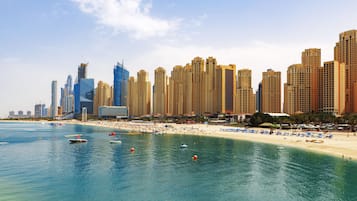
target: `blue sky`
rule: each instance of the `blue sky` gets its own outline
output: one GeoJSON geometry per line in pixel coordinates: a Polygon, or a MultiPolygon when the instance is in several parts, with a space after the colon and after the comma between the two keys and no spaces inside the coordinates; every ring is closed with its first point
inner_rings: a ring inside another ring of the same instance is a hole
{"type": "Polygon", "coordinates": [[[60,86],[64,85],[67,75],[76,76],[78,65],[82,62],[89,62],[88,73],[89,77],[95,78],[95,82],[102,80],[111,84],[113,79],[113,67],[116,62],[123,60],[131,75],[136,76],[137,70],[144,69],[148,71],[152,82],[154,69],[161,65],[169,74],[174,65],[183,65],[190,62],[196,56],[206,57],[214,56],[219,64],[236,64],[238,69],[249,68],[253,70],[253,86],[254,90],[261,79],[261,73],[269,68],[282,71],[283,83],[286,79],[286,70],[289,65],[300,62],[301,52],[307,48],[322,48],[322,61],[333,60],[333,48],[338,39],[339,33],[351,29],[357,29],[357,1],[351,0],[307,0],[293,1],[274,0],[270,1],[256,0],[224,0],[220,1],[206,0],[120,0],[39,0],[35,1],[19,0],[0,0],[0,117],[7,117],[9,110],[33,110],[34,103],[50,104],[51,80],[57,80],[60,86]]]}

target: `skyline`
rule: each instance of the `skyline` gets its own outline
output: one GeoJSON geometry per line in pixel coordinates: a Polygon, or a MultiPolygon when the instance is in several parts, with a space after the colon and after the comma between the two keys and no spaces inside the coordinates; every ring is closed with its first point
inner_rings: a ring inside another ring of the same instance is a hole
{"type": "Polygon", "coordinates": [[[205,59],[214,56],[221,65],[236,64],[237,70],[248,68],[252,70],[252,85],[254,92],[262,78],[262,72],[270,68],[282,72],[282,83],[286,83],[286,71],[289,66],[300,62],[301,52],[308,48],[321,48],[322,62],[333,60],[333,48],[338,39],[339,33],[357,28],[357,15],[353,10],[357,3],[353,1],[330,1],[328,5],[323,1],[288,3],[253,1],[224,1],[223,5],[204,1],[191,2],[187,1],[121,1],[121,4],[114,0],[102,1],[91,0],[26,2],[5,0],[0,8],[1,13],[0,23],[1,37],[0,62],[1,74],[0,78],[1,90],[0,117],[6,117],[11,110],[33,111],[34,104],[44,103],[49,107],[51,98],[51,80],[57,80],[59,88],[63,86],[69,73],[75,80],[77,67],[81,63],[88,63],[88,77],[95,79],[95,83],[101,80],[112,85],[114,64],[123,60],[132,77],[142,68],[149,72],[149,80],[153,83],[154,70],[161,65],[168,73],[176,65],[185,65],[198,55],[205,59]],[[337,13],[341,9],[344,13],[337,13]]]}

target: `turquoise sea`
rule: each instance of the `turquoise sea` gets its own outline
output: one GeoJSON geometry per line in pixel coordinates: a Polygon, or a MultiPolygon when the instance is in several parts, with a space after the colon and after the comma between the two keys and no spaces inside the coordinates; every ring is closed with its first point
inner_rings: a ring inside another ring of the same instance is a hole
{"type": "Polygon", "coordinates": [[[30,200],[73,201],[148,200],[213,200],[270,201],[295,201],[357,200],[357,163],[330,156],[307,152],[297,149],[273,145],[199,136],[169,135],[130,135],[117,130],[75,125],[52,126],[48,124],[32,123],[0,123],[0,201],[26,201],[30,200]],[[64,135],[80,133],[89,141],[84,144],[70,144],[64,135]],[[122,144],[110,144],[109,142],[113,137],[107,135],[114,131],[118,133],[117,137],[121,139],[122,144]],[[180,143],[186,143],[189,147],[184,149],[180,148],[180,143]],[[198,161],[191,160],[194,154],[198,155],[198,161]],[[131,147],[135,147],[135,152],[130,152],[131,147]]]}

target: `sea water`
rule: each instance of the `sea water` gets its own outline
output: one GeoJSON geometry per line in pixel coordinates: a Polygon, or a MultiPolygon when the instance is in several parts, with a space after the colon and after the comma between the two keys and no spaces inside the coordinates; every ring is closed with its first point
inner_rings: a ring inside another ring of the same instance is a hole
{"type": "Polygon", "coordinates": [[[179,135],[154,135],[146,134],[132,135],[116,130],[85,126],[73,125],[55,125],[36,123],[0,123],[0,201],[50,200],[73,201],[86,200],[84,201],[137,200],[244,200],[250,201],[261,200],[269,201],[304,200],[318,201],[335,200],[357,200],[357,162],[282,146],[210,137],[179,135]],[[82,138],[88,139],[88,143],[70,144],[64,136],[75,133],[83,134],[82,138]],[[115,138],[121,139],[122,144],[110,144],[109,141],[115,138]],[[113,131],[118,134],[114,137],[107,135],[113,131]],[[188,144],[187,148],[179,148],[182,143],[188,144]],[[192,160],[192,155],[197,155],[199,160],[192,160]],[[134,152],[129,151],[132,147],[136,148],[134,152]]]}

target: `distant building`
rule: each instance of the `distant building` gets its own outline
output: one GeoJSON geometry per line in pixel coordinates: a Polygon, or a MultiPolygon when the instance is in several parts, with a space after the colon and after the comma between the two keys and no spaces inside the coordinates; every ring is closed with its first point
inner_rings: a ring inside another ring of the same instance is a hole
{"type": "Polygon", "coordinates": [[[114,67],[114,71],[113,69],[114,75],[114,90],[113,105],[116,106],[125,106],[127,105],[128,87],[129,71],[125,69],[123,64],[121,64],[118,62],[114,67]]]}
{"type": "Polygon", "coordinates": [[[235,103],[236,103],[235,113],[238,114],[251,114],[255,113],[256,109],[255,102],[255,94],[253,93],[253,89],[251,85],[252,75],[251,70],[249,69],[240,69],[242,70],[238,70],[238,82],[236,99],[235,103]]]}
{"type": "Polygon", "coordinates": [[[234,109],[235,105],[234,105],[236,94],[236,78],[235,74],[236,70],[236,65],[232,64],[228,65],[218,65],[216,69],[215,80],[215,95],[213,96],[215,101],[214,102],[215,106],[214,111],[220,113],[234,113],[234,109]]]}
{"type": "Polygon", "coordinates": [[[150,115],[151,113],[151,86],[150,82],[148,78],[148,73],[144,70],[140,70],[137,74],[137,80],[133,77],[129,77],[129,91],[128,95],[129,105],[129,115],[133,116],[137,116],[150,115]]]}
{"type": "Polygon", "coordinates": [[[275,113],[280,113],[281,111],[281,72],[277,72],[270,69],[266,70],[268,71],[262,73],[262,103],[262,112],[275,113]]]}
{"type": "Polygon", "coordinates": [[[101,118],[128,118],[128,108],[125,106],[99,106],[98,111],[98,117],[101,118]]]}
{"type": "Polygon", "coordinates": [[[45,104],[36,104],[34,107],[34,117],[37,118],[41,118],[47,116],[45,112],[45,104]]]}
{"type": "Polygon", "coordinates": [[[95,90],[94,101],[94,114],[97,115],[98,115],[98,108],[101,106],[111,106],[113,101],[112,94],[112,87],[109,86],[109,84],[102,82],[104,81],[99,81],[95,90]]]}
{"type": "Polygon", "coordinates": [[[57,113],[57,81],[55,80],[52,81],[51,94],[51,117],[54,118],[56,117],[57,113]]]}
{"type": "Polygon", "coordinates": [[[79,107],[81,111],[85,106],[87,113],[88,114],[93,114],[94,93],[94,79],[81,79],[79,82],[79,107]]]}
{"type": "Polygon", "coordinates": [[[155,75],[154,79],[155,79],[154,83],[153,92],[153,112],[156,116],[158,114],[162,115],[166,115],[167,111],[167,78],[165,69],[161,67],[159,67],[155,69],[155,75]]]}
{"type": "Polygon", "coordinates": [[[356,113],[357,111],[357,53],[357,30],[349,30],[339,34],[339,42],[337,42],[334,51],[334,60],[338,61],[340,64],[345,63],[346,72],[345,95],[345,113],[356,113]]]}
{"type": "Polygon", "coordinates": [[[83,63],[81,63],[78,67],[78,81],[81,79],[86,79],[87,77],[87,70],[88,62],[87,64],[83,63]]]}
{"type": "Polygon", "coordinates": [[[341,114],[345,113],[345,75],[346,77],[345,70],[345,64],[343,63],[340,64],[338,61],[331,61],[327,62],[324,62],[323,73],[323,106],[322,111],[325,112],[337,114],[341,114]]]}

